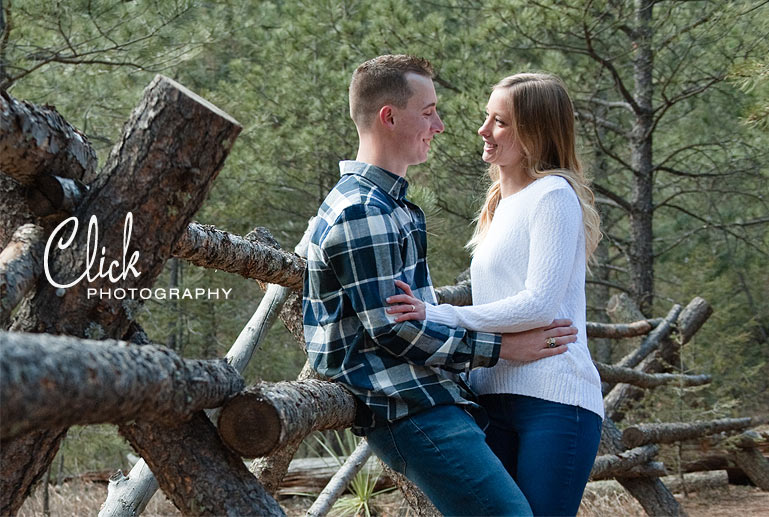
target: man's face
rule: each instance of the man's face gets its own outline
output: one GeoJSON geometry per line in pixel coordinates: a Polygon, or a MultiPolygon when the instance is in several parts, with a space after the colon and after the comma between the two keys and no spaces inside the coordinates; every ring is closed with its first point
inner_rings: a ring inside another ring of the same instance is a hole
{"type": "Polygon", "coordinates": [[[393,106],[393,115],[395,135],[399,143],[399,153],[401,158],[406,166],[424,163],[427,159],[431,141],[434,135],[443,131],[444,126],[436,110],[437,98],[433,83],[430,78],[416,74],[407,74],[407,80],[412,93],[404,110],[393,106]]]}

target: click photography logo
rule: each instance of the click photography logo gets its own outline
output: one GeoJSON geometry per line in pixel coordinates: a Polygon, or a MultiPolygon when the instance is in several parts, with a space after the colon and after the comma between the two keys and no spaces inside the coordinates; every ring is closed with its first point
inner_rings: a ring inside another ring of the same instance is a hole
{"type": "Polygon", "coordinates": [[[53,287],[63,290],[73,287],[83,282],[87,283],[86,294],[88,299],[133,299],[137,300],[194,299],[229,299],[232,289],[195,287],[189,288],[170,288],[128,287],[119,284],[130,283],[141,276],[142,272],[137,268],[141,258],[139,250],[130,251],[131,238],[133,227],[133,212],[127,212],[123,227],[122,252],[120,260],[109,260],[107,247],[99,247],[99,226],[97,217],[92,214],[88,224],[85,249],[85,268],[81,275],[73,279],[56,278],[51,269],[52,247],[62,251],[76,248],[75,239],[78,233],[79,223],[77,217],[70,217],[59,224],[53,231],[47,241],[44,252],[44,272],[47,280],[53,287]]]}

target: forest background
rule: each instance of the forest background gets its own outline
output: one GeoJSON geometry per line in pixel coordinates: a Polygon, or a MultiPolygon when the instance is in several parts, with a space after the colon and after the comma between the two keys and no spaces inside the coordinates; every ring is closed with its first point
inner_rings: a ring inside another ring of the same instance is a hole
{"type": "MultiPolygon", "coordinates": [[[[338,176],[338,160],[354,158],[358,138],[348,114],[347,87],[352,72],[360,62],[383,53],[408,53],[427,57],[437,69],[436,87],[446,131],[435,140],[428,163],[409,169],[410,198],[422,206],[428,219],[430,267],[436,286],[452,283],[470,265],[465,245],[487,184],[478,130],[491,86],[504,76],[523,71],[547,71],[562,77],[576,102],[581,157],[594,185],[605,234],[588,282],[588,320],[607,321],[606,305],[612,295],[624,293],[648,316],[664,315],[671,306],[701,295],[714,307],[714,315],[682,353],[684,371],[713,374],[714,382],[706,388],[663,388],[632,416],[645,422],[765,414],[769,411],[769,171],[766,164],[769,151],[769,1],[555,1],[495,0],[381,1],[305,0],[268,1],[138,0],[0,0],[0,85],[20,100],[53,105],[94,144],[102,164],[147,84],[157,72],[173,78],[232,115],[245,126],[196,220],[242,236],[257,226],[267,227],[284,248],[292,249],[338,176]]],[[[233,289],[228,300],[149,300],[140,319],[151,340],[195,358],[222,357],[258,305],[262,292],[256,283],[225,273],[201,269],[173,259],[157,286],[233,289]]],[[[54,464],[61,476],[89,470],[126,468],[128,447],[110,425],[72,428],[54,464]]],[[[284,328],[275,326],[245,374],[247,381],[295,379],[305,356],[284,328]]],[[[616,352],[606,343],[590,343],[594,358],[608,362],[616,352]]]]}

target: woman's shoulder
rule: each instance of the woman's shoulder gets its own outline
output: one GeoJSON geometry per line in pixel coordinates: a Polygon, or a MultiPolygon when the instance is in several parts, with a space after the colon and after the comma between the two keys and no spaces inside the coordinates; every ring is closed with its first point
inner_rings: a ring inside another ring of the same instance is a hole
{"type": "Polygon", "coordinates": [[[545,200],[547,205],[552,202],[569,209],[579,209],[580,205],[578,197],[576,193],[567,179],[557,174],[549,174],[541,178],[536,181],[537,187],[536,191],[532,200],[537,206],[545,200]]]}

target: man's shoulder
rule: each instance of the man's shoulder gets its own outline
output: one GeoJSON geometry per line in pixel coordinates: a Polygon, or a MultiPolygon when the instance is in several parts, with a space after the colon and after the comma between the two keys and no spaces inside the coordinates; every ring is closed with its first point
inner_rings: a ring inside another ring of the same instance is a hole
{"type": "Polygon", "coordinates": [[[361,176],[351,174],[343,176],[337,184],[328,195],[321,206],[321,215],[328,224],[332,224],[343,218],[352,216],[358,219],[362,216],[388,214],[394,210],[395,205],[390,197],[384,191],[361,176]]]}

